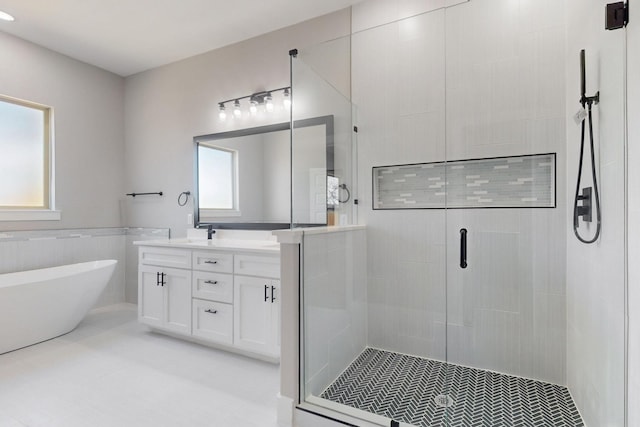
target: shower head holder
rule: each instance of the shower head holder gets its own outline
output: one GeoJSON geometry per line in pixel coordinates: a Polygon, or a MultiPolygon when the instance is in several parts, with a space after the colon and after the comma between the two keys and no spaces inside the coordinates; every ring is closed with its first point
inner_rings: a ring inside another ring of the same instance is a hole
{"type": "Polygon", "coordinates": [[[583,106],[587,105],[589,106],[593,105],[597,105],[599,102],[599,90],[594,96],[588,97],[583,94],[580,100],[580,102],[583,106]]]}

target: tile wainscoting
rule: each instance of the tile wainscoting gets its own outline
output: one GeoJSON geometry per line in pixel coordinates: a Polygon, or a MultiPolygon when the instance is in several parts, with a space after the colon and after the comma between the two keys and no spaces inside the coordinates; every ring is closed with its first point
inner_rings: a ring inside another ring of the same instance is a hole
{"type": "Polygon", "coordinates": [[[43,268],[102,259],[114,259],[118,261],[116,271],[96,305],[98,307],[125,302],[136,302],[137,290],[137,251],[131,242],[139,240],[164,239],[169,238],[169,229],[145,228],[90,228],[86,229],[73,229],[0,232],[0,274],[5,273],[43,268]]]}

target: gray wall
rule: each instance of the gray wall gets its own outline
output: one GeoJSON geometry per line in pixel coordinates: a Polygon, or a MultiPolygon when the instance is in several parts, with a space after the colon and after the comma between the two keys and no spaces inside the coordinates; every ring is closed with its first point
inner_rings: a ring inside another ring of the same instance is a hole
{"type": "Polygon", "coordinates": [[[0,51],[5,56],[0,67],[0,93],[10,96],[43,104],[53,107],[55,118],[55,134],[56,208],[62,212],[60,221],[0,222],[0,230],[19,230],[94,227],[117,227],[123,225],[120,213],[120,202],[124,197],[124,117],[123,113],[124,95],[124,79],[114,74],[72,59],[0,31],[0,51]]]}
{"type": "Polygon", "coordinates": [[[288,51],[293,48],[301,48],[348,34],[350,30],[350,10],[344,10],[233,45],[126,78],[125,108],[126,124],[126,188],[135,191],[164,191],[167,197],[131,200],[127,202],[126,221],[128,225],[154,224],[172,228],[172,236],[186,235],[187,215],[193,211],[193,204],[182,207],[177,206],[176,198],[181,191],[193,190],[193,136],[287,121],[289,116],[285,110],[270,116],[244,117],[240,120],[228,119],[224,124],[218,120],[217,103],[231,98],[244,96],[262,90],[288,86],[290,81],[288,51]]]}

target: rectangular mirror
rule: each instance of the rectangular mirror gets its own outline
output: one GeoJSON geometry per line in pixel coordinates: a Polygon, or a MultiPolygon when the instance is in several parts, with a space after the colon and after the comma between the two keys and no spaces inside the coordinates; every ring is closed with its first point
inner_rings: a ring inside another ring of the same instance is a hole
{"type": "Polygon", "coordinates": [[[195,176],[194,207],[195,227],[201,227],[211,224],[220,229],[258,229],[265,230],[295,227],[327,225],[327,211],[332,208],[332,196],[328,194],[327,179],[333,175],[334,154],[333,141],[333,115],[295,121],[296,147],[291,151],[290,123],[283,123],[194,137],[195,152],[194,167],[195,176]],[[293,168],[290,162],[292,151],[294,159],[293,168]],[[293,175],[293,187],[290,183],[293,175]]]}

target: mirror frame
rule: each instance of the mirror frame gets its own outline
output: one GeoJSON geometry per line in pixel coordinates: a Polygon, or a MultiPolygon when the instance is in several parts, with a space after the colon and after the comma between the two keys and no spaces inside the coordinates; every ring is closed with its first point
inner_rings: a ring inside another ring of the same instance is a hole
{"type": "MultiPolygon", "coordinates": [[[[194,190],[193,194],[194,218],[194,228],[205,228],[211,225],[216,229],[259,230],[272,230],[302,227],[327,226],[327,224],[301,224],[292,222],[292,208],[290,214],[289,222],[204,222],[200,221],[199,203],[198,162],[198,148],[200,143],[273,132],[292,129],[289,121],[275,124],[197,136],[193,138],[194,146],[194,190]]],[[[306,127],[324,125],[326,142],[326,162],[327,176],[332,176],[334,172],[334,115],[329,115],[293,121],[293,129],[306,127]]],[[[290,178],[293,166],[291,161],[292,147],[292,138],[290,132],[290,178]]],[[[290,184],[289,193],[291,194],[293,188],[290,184]]]]}

